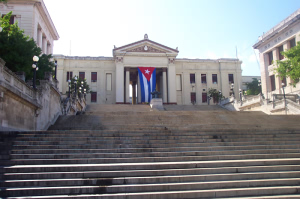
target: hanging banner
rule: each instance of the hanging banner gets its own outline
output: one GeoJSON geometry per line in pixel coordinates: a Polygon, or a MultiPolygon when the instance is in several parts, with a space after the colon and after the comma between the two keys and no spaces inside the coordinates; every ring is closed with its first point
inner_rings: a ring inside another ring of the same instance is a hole
{"type": "Polygon", "coordinates": [[[156,69],[153,67],[138,67],[139,79],[140,79],[141,91],[141,102],[150,102],[152,98],[151,92],[152,92],[155,90],[156,86],[156,69]]]}

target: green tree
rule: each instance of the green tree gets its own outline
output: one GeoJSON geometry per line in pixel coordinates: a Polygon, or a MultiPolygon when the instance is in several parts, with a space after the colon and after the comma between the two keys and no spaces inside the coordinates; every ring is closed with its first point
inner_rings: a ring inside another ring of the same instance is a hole
{"type": "Polygon", "coordinates": [[[86,90],[86,94],[90,92],[90,90],[89,86],[86,81],[86,79],[84,79],[78,78],[76,81],[74,76],[71,80],[71,93],[74,93],[75,91],[75,83],[76,85],[76,95],[80,94],[79,93],[79,91],[80,89],[78,88],[82,87],[81,90],[82,95],[84,91],[85,88],[86,90]],[[81,86],[83,85],[83,87],[81,86]],[[83,81],[83,84],[82,83],[83,81]]]}
{"type": "Polygon", "coordinates": [[[208,92],[208,96],[211,96],[215,103],[216,102],[220,102],[218,101],[222,99],[225,97],[221,94],[223,93],[220,93],[217,89],[209,88],[208,92]]]}
{"type": "Polygon", "coordinates": [[[275,73],[282,79],[286,77],[289,77],[294,82],[292,83],[295,87],[295,84],[299,81],[300,75],[300,42],[298,42],[296,46],[286,51],[281,52],[281,54],[287,59],[283,60],[277,60],[276,62],[278,67],[274,69],[275,73]]]}
{"type": "Polygon", "coordinates": [[[258,95],[261,91],[261,86],[259,86],[259,82],[257,78],[252,78],[252,82],[248,83],[246,83],[247,87],[247,92],[246,90],[247,95],[258,95]]]}
{"type": "Polygon", "coordinates": [[[53,70],[54,64],[50,60],[52,57],[52,55],[44,55],[46,54],[41,55],[41,50],[36,44],[34,40],[28,36],[25,35],[23,30],[20,30],[17,23],[13,24],[9,23],[12,13],[11,11],[2,18],[0,18],[0,25],[2,29],[0,33],[0,57],[5,61],[8,68],[14,72],[23,71],[26,73],[26,79],[31,79],[33,75],[32,68],[33,61],[32,59],[34,55],[39,56],[39,60],[38,65],[39,69],[37,72],[37,79],[43,79],[44,75],[44,72],[53,70]]]}

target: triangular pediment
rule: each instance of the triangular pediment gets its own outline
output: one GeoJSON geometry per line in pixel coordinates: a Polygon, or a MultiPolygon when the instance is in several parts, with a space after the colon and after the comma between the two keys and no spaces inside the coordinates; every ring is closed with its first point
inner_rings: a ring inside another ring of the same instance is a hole
{"type": "Polygon", "coordinates": [[[155,42],[148,39],[149,38],[144,38],[146,39],[142,40],[126,45],[119,47],[115,47],[113,50],[113,52],[114,56],[120,54],[126,53],[137,54],[172,54],[176,57],[179,51],[177,50],[179,49],[174,49],[161,44],[155,42]]]}

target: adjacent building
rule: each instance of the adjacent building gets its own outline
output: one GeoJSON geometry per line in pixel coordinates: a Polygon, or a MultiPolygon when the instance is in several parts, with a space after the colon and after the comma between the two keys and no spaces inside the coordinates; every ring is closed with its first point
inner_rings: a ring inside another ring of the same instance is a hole
{"type": "Polygon", "coordinates": [[[0,3],[0,12],[2,16],[6,14],[12,10],[12,15],[11,22],[12,24],[18,22],[20,29],[23,29],[25,34],[33,38],[41,49],[44,54],[53,54],[54,40],[58,40],[59,36],[57,31],[53,23],[45,5],[43,0],[8,0],[7,4],[5,3],[0,3]]]}
{"type": "Polygon", "coordinates": [[[281,60],[285,59],[281,54],[282,51],[288,50],[296,45],[300,40],[300,8],[260,37],[258,42],[252,47],[259,50],[260,58],[261,77],[262,85],[262,91],[266,99],[272,99],[273,94],[282,94],[282,83],[286,86],[285,91],[287,93],[299,94],[300,89],[300,85],[298,82],[295,87],[289,84],[293,82],[291,82],[290,78],[286,78],[282,79],[275,74],[274,70],[277,66],[276,64],[276,60],[281,60]]]}
{"type": "Polygon", "coordinates": [[[87,103],[108,104],[122,104],[131,103],[136,104],[141,103],[141,90],[137,67],[156,67],[156,90],[161,94],[160,96],[165,104],[176,104],[189,105],[193,104],[204,105],[208,104],[208,90],[212,88],[222,92],[225,97],[231,96],[231,85],[234,84],[234,92],[237,94],[242,85],[241,70],[241,61],[237,59],[218,59],[214,60],[206,59],[194,59],[176,58],[179,52],[177,48],[171,48],[153,41],[149,39],[146,33],[144,39],[124,46],[113,48],[113,57],[79,57],[59,55],[55,55],[55,58],[58,62],[58,72],[59,90],[63,93],[68,92],[68,80],[75,76],[85,78],[90,86],[92,92],[87,97],[87,103]]]}

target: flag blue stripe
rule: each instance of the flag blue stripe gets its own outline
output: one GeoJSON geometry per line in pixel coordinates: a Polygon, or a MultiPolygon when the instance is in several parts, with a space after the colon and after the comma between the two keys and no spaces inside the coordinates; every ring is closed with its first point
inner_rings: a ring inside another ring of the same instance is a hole
{"type": "Polygon", "coordinates": [[[141,92],[141,102],[145,102],[145,92],[143,82],[143,75],[141,71],[140,70],[139,68],[138,71],[140,80],[141,92]]]}

